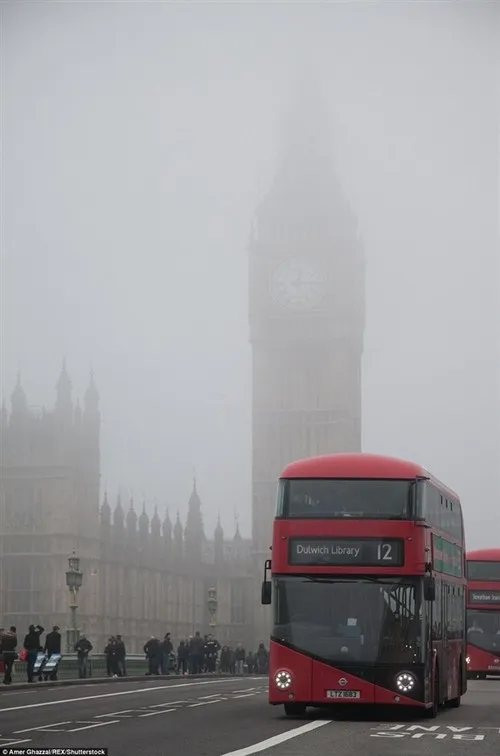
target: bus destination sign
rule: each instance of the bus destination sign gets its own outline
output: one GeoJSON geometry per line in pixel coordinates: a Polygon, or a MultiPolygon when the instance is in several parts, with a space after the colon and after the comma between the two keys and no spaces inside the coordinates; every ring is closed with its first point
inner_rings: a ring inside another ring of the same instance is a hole
{"type": "Polygon", "coordinates": [[[289,565],[318,566],[349,566],[372,567],[400,567],[404,565],[404,539],[362,538],[357,539],[353,538],[291,538],[289,544],[289,565]]]}
{"type": "Polygon", "coordinates": [[[500,590],[469,590],[469,604],[483,604],[498,605],[500,608],[500,590]]]}

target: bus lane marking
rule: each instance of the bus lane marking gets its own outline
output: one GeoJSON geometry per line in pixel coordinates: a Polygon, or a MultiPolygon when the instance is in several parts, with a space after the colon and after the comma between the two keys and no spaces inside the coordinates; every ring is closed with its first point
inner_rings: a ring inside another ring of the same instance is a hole
{"type": "Polygon", "coordinates": [[[371,728],[377,731],[370,733],[370,737],[385,738],[402,738],[421,739],[425,736],[430,737],[435,740],[440,740],[449,739],[457,741],[484,741],[486,736],[475,731],[482,728],[468,726],[438,725],[428,725],[430,726],[397,724],[397,725],[388,726],[380,725],[376,728],[371,728]]]}
{"type": "Polygon", "coordinates": [[[78,732],[84,730],[86,730],[118,723],[120,722],[119,718],[118,720],[113,720],[106,722],[100,722],[94,723],[86,721],[78,721],[74,724],[82,724],[86,726],[71,729],[66,732],[78,732]]]}
{"type": "MultiPolygon", "coordinates": [[[[57,728],[65,725],[72,724],[72,721],[64,721],[64,722],[48,724],[35,727],[28,728],[12,732],[15,734],[23,734],[28,732],[32,732],[41,730],[45,730],[47,728],[57,728]]],[[[63,730],[56,730],[54,731],[65,732],[64,728],[63,730]]]]}
{"type": "Polygon", "coordinates": [[[222,756],[250,756],[281,744],[287,741],[305,734],[316,729],[332,723],[332,720],[317,720],[303,725],[247,747],[223,754],[222,756]]]}
{"type": "Polygon", "coordinates": [[[149,717],[161,714],[173,712],[178,710],[176,708],[173,708],[169,709],[159,709],[159,710],[141,714],[139,717],[149,717]]]}

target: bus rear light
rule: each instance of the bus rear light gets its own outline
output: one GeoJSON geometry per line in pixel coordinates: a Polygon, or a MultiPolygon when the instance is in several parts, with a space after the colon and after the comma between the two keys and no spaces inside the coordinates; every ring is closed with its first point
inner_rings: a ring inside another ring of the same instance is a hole
{"type": "Polygon", "coordinates": [[[292,683],[292,676],[288,671],[284,670],[279,670],[275,675],[274,680],[276,685],[278,689],[284,691],[291,687],[292,683]]]}
{"type": "Polygon", "coordinates": [[[416,681],[414,675],[408,672],[403,672],[396,676],[396,685],[399,691],[403,693],[407,693],[411,691],[415,687],[416,681]]]}

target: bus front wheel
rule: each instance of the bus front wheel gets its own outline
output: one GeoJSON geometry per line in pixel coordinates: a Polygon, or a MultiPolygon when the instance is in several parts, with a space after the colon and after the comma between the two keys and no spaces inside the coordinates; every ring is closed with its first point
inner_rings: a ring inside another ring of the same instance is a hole
{"type": "Polygon", "coordinates": [[[306,705],[299,703],[285,703],[284,706],[285,712],[287,716],[301,716],[305,714],[306,710],[306,705]]]}

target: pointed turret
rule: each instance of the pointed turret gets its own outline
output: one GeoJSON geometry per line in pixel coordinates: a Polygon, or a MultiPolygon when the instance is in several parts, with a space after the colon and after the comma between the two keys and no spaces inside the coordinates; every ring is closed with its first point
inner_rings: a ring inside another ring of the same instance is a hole
{"type": "Polygon", "coordinates": [[[120,494],[118,494],[115,507],[113,512],[112,529],[112,535],[114,540],[115,538],[118,543],[123,543],[124,536],[125,532],[125,517],[123,507],[122,507],[120,494]]]}
{"type": "Polygon", "coordinates": [[[87,388],[84,397],[83,423],[90,433],[95,434],[99,434],[100,422],[99,401],[99,397],[95,382],[93,370],[91,370],[88,387],[87,388]]]}
{"type": "Polygon", "coordinates": [[[72,385],[66,367],[66,360],[64,359],[60,375],[56,385],[56,396],[55,409],[56,415],[60,418],[70,423],[73,418],[72,385]]]}
{"type": "Polygon", "coordinates": [[[135,535],[137,527],[137,515],[135,511],[134,502],[131,496],[130,502],[129,509],[127,513],[126,520],[127,529],[129,530],[130,534],[135,535]]]}
{"type": "Polygon", "coordinates": [[[86,413],[91,414],[97,414],[99,411],[99,397],[95,382],[94,370],[91,370],[89,379],[89,383],[85,393],[84,404],[84,408],[86,413]]]}
{"type": "Polygon", "coordinates": [[[243,539],[242,538],[239,527],[239,523],[240,522],[236,521],[236,528],[233,540],[234,540],[235,543],[241,543],[243,539]]]}
{"type": "Polygon", "coordinates": [[[177,511],[177,516],[175,524],[173,529],[174,543],[174,555],[176,559],[182,558],[183,554],[183,527],[181,522],[180,517],[179,511],[177,511]]]}
{"type": "Polygon", "coordinates": [[[111,523],[111,508],[108,501],[107,491],[105,490],[103,503],[100,510],[101,524],[103,527],[108,528],[111,523]]]}
{"type": "Polygon", "coordinates": [[[146,511],[146,506],[144,501],[143,503],[143,508],[138,520],[138,526],[140,538],[143,545],[146,545],[149,534],[149,518],[146,511]]]}
{"type": "Polygon", "coordinates": [[[188,504],[188,511],[185,532],[186,557],[196,561],[201,560],[203,539],[205,538],[204,534],[203,523],[201,511],[201,501],[198,494],[196,486],[196,477],[193,480],[193,487],[188,504]]]}
{"type": "Polygon", "coordinates": [[[115,508],[113,514],[113,525],[118,529],[122,530],[124,526],[124,513],[123,508],[121,502],[121,498],[120,494],[118,494],[116,503],[115,508]]]}
{"type": "Polygon", "coordinates": [[[161,521],[158,513],[158,509],[156,504],[154,508],[154,513],[151,522],[151,533],[157,536],[161,536],[161,521]]]}
{"type": "Polygon", "coordinates": [[[219,513],[216,527],[214,533],[214,558],[216,563],[222,563],[224,560],[224,534],[220,518],[220,513],[219,513]]]}
{"type": "Polygon", "coordinates": [[[165,514],[164,520],[162,526],[162,530],[163,538],[169,546],[172,538],[172,524],[170,518],[168,509],[166,509],[165,514]]]}
{"type": "Polygon", "coordinates": [[[11,423],[14,424],[26,418],[28,413],[26,396],[22,386],[20,372],[18,372],[17,377],[16,385],[11,396],[11,423]]]}

